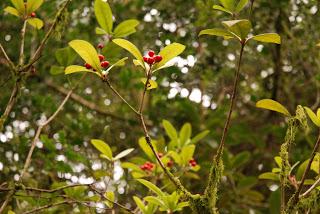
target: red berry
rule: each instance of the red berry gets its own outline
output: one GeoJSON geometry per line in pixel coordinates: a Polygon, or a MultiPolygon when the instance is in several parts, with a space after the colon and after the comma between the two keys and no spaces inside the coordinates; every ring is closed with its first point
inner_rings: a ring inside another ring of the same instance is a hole
{"type": "Polygon", "coordinates": [[[101,63],[101,67],[105,68],[109,66],[109,62],[107,61],[102,61],[101,63]]]}
{"type": "Polygon", "coordinates": [[[153,64],[155,60],[154,60],[153,56],[152,58],[148,58],[147,61],[148,64],[151,65],[153,64]]]}
{"type": "Polygon", "coordinates": [[[97,47],[100,49],[101,49],[105,46],[101,43],[99,43],[97,47]]]}
{"type": "Polygon", "coordinates": [[[193,158],[189,160],[190,165],[192,162],[195,162],[195,159],[193,158]]]}
{"type": "Polygon", "coordinates": [[[167,162],[167,167],[171,168],[173,166],[174,162],[171,160],[169,160],[168,164],[167,162]]]}
{"type": "Polygon", "coordinates": [[[104,60],[106,58],[102,55],[100,54],[98,55],[100,62],[104,60]]]}
{"type": "Polygon", "coordinates": [[[87,69],[91,69],[92,67],[90,64],[86,63],[85,62],[85,66],[87,69]]]}
{"type": "Polygon", "coordinates": [[[158,157],[161,158],[164,156],[163,153],[158,153],[158,157]]]}
{"type": "Polygon", "coordinates": [[[155,58],[155,62],[157,63],[161,61],[162,60],[162,56],[161,55],[157,55],[153,58],[155,58]]]}
{"type": "Polygon", "coordinates": [[[144,56],[143,58],[144,62],[148,63],[148,57],[144,56]]]}
{"type": "Polygon", "coordinates": [[[155,52],[151,50],[148,52],[148,54],[151,58],[152,57],[155,55],[155,52]]]}
{"type": "Polygon", "coordinates": [[[196,162],[192,162],[191,165],[193,167],[194,167],[198,164],[196,162]]]}
{"type": "Polygon", "coordinates": [[[36,18],[36,13],[34,12],[33,12],[29,15],[34,18],[35,16],[36,18]]]}

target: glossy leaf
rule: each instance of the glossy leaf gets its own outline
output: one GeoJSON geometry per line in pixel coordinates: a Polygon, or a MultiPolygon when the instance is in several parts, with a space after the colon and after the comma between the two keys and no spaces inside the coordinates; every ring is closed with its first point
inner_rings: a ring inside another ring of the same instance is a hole
{"type": "Polygon", "coordinates": [[[184,147],[183,147],[181,152],[180,155],[182,160],[182,164],[187,164],[189,163],[189,159],[190,161],[193,157],[195,149],[195,145],[189,145],[184,147]]]}
{"type": "Polygon", "coordinates": [[[115,39],[111,41],[115,42],[114,43],[125,49],[129,52],[138,60],[143,61],[143,59],[142,55],[137,47],[133,44],[127,40],[123,39],[115,39]]]}
{"type": "Polygon", "coordinates": [[[94,4],[94,10],[96,18],[99,24],[104,31],[111,35],[113,27],[113,17],[111,9],[108,3],[101,0],[96,0],[94,4]]]}
{"type": "MultiPolygon", "coordinates": [[[[138,140],[140,141],[138,142],[140,147],[148,157],[152,160],[156,159],[155,158],[155,157],[150,147],[146,141],[144,137],[142,137],[138,140]]],[[[152,144],[155,148],[156,150],[156,147],[154,143],[152,142],[151,142],[152,144]]]]}
{"type": "Polygon", "coordinates": [[[99,27],[96,27],[95,29],[95,33],[99,35],[103,35],[108,33],[103,29],[99,27]]]}
{"type": "Polygon", "coordinates": [[[233,15],[233,12],[219,5],[213,5],[213,9],[228,13],[228,14],[233,15]]]}
{"type": "Polygon", "coordinates": [[[252,27],[250,20],[243,19],[241,20],[223,21],[222,24],[230,31],[236,35],[242,40],[246,39],[252,27]]]}
{"type": "Polygon", "coordinates": [[[25,11],[24,0],[11,0],[12,3],[17,10],[18,10],[19,14],[21,14],[21,15],[25,13],[25,11]]]}
{"type": "Polygon", "coordinates": [[[252,39],[258,41],[266,43],[270,43],[281,44],[281,38],[278,34],[274,33],[266,33],[264,34],[260,34],[252,37],[252,39]]]}
{"type": "Polygon", "coordinates": [[[129,57],[125,57],[119,60],[115,63],[110,66],[107,70],[108,73],[112,68],[119,66],[123,66],[125,63],[125,62],[128,58],[129,57]]]}
{"type": "Polygon", "coordinates": [[[27,14],[29,14],[35,11],[43,4],[43,0],[28,0],[27,3],[27,14]]]}
{"type": "Polygon", "coordinates": [[[175,57],[179,55],[185,50],[185,46],[181,44],[177,43],[173,43],[169,45],[162,49],[158,54],[162,56],[162,60],[157,64],[156,63],[155,69],[163,66],[169,61],[175,57]]]}
{"type": "Polygon", "coordinates": [[[182,146],[188,143],[187,141],[190,139],[192,131],[192,128],[190,123],[185,123],[181,129],[179,133],[179,137],[181,146],[182,146]]]}
{"type": "Polygon", "coordinates": [[[91,142],[92,145],[103,154],[110,160],[112,160],[113,156],[112,158],[112,153],[111,149],[108,144],[107,145],[104,141],[96,139],[92,139],[91,142]]]}
{"type": "Polygon", "coordinates": [[[92,67],[98,71],[102,70],[101,69],[100,63],[96,49],[88,42],[83,40],[74,40],[70,42],[69,41],[69,46],[73,48],[85,62],[90,64],[92,67]]]}
{"type": "Polygon", "coordinates": [[[71,65],[65,68],[65,74],[71,74],[79,72],[92,72],[92,70],[89,70],[83,66],[75,65],[71,65]]]}
{"type": "Polygon", "coordinates": [[[231,11],[233,11],[235,7],[235,0],[219,0],[220,2],[223,6],[225,8],[231,11]]]}
{"type": "Polygon", "coordinates": [[[178,135],[176,130],[170,122],[166,120],[163,120],[162,124],[167,134],[170,138],[172,140],[176,140],[178,139],[178,135]]]}
{"type": "MultiPolygon", "coordinates": [[[[148,82],[147,89],[148,90],[154,89],[158,87],[158,86],[157,82],[153,80],[149,80],[148,82]]],[[[146,78],[142,78],[140,79],[143,84],[145,85],[146,83],[147,78],[146,80],[146,78]]]]}
{"type": "Polygon", "coordinates": [[[320,117],[317,116],[310,108],[306,107],[304,107],[305,110],[311,120],[316,126],[320,127],[320,117]]]}
{"type": "Polygon", "coordinates": [[[196,135],[196,136],[192,138],[190,143],[192,144],[196,143],[206,137],[210,132],[209,130],[206,130],[202,132],[196,135]]]}
{"type": "Polygon", "coordinates": [[[31,25],[33,27],[39,30],[40,29],[44,26],[42,25],[44,25],[42,20],[38,18],[29,18],[28,20],[27,18],[27,23],[31,25]]]}
{"type": "Polygon", "coordinates": [[[248,0],[240,0],[235,9],[235,12],[239,13],[248,3],[248,0]]]}
{"type": "Polygon", "coordinates": [[[234,35],[227,31],[228,30],[218,28],[215,28],[211,29],[207,29],[200,31],[199,36],[203,35],[207,35],[220,36],[225,38],[226,39],[234,38],[234,35]]]}
{"type": "Polygon", "coordinates": [[[121,152],[114,157],[113,160],[118,160],[126,156],[132,152],[133,150],[134,152],[134,148],[129,148],[131,149],[127,149],[121,152]]]}
{"type": "Polygon", "coordinates": [[[54,66],[56,65],[50,67],[50,74],[52,75],[56,75],[64,73],[65,68],[62,66],[54,66]]]}
{"type": "Polygon", "coordinates": [[[278,181],[279,179],[279,175],[276,174],[271,172],[265,172],[267,173],[263,173],[259,175],[259,179],[263,179],[270,180],[278,181]]]}
{"type": "Polygon", "coordinates": [[[105,204],[108,206],[106,207],[112,208],[114,204],[113,202],[114,202],[115,197],[114,192],[110,191],[107,191],[104,196],[105,196],[107,200],[106,199],[105,204]]]}
{"type": "Polygon", "coordinates": [[[138,21],[134,19],[130,19],[122,22],[114,29],[114,36],[115,38],[124,37],[136,32],[136,30],[135,28],[139,25],[139,21],[138,21]]]}
{"type": "Polygon", "coordinates": [[[133,196],[133,200],[134,200],[138,208],[144,213],[145,211],[145,206],[141,199],[135,196],[133,196]]]}
{"type": "Polygon", "coordinates": [[[161,207],[163,209],[160,211],[165,211],[167,208],[161,199],[157,197],[152,196],[148,196],[143,199],[150,203],[154,204],[161,207]]]}
{"type": "Polygon", "coordinates": [[[164,194],[157,186],[146,180],[142,179],[137,179],[137,181],[138,181],[145,186],[150,190],[157,194],[159,196],[163,196],[164,194]]]}
{"type": "Polygon", "coordinates": [[[19,12],[16,8],[9,6],[5,8],[4,11],[12,15],[19,17],[20,16],[19,12]]]}
{"type": "Polygon", "coordinates": [[[262,108],[278,112],[283,114],[287,116],[291,116],[288,110],[282,105],[276,101],[269,99],[265,99],[261,100],[256,103],[256,107],[261,108],[262,108]]]}

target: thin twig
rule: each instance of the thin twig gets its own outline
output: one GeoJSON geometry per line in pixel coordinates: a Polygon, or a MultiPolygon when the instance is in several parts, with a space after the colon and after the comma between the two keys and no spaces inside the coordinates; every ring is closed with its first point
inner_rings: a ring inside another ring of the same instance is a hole
{"type": "Polygon", "coordinates": [[[307,192],[305,192],[298,197],[301,198],[308,196],[312,190],[316,188],[318,185],[319,183],[320,185],[320,178],[318,178],[312,186],[307,190],[305,191],[307,192]]]}
{"type": "Polygon", "coordinates": [[[14,64],[7,54],[1,43],[0,44],[0,49],[9,66],[10,68],[14,70],[15,66],[14,64]]]}
{"type": "Polygon", "coordinates": [[[26,29],[27,19],[25,19],[23,23],[23,26],[21,30],[21,43],[20,48],[19,63],[18,62],[19,66],[22,66],[24,62],[24,53],[25,39],[26,29]]]}
{"type": "Polygon", "coordinates": [[[317,141],[311,154],[311,156],[309,160],[308,164],[305,170],[300,183],[298,189],[295,193],[293,197],[293,205],[297,203],[299,199],[299,196],[303,186],[308,173],[309,173],[312,163],[317,152],[320,146],[320,133],[317,140],[317,141]]]}

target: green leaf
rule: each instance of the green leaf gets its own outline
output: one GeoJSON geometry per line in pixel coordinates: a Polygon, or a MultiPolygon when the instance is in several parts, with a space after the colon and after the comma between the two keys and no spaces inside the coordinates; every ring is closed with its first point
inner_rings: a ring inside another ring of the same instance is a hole
{"type": "Polygon", "coordinates": [[[129,162],[123,162],[122,164],[121,162],[121,167],[124,168],[125,168],[135,171],[141,171],[142,173],[142,171],[139,166],[133,163],[129,162]]]}
{"type": "Polygon", "coordinates": [[[317,116],[310,108],[306,107],[304,107],[305,110],[311,120],[316,126],[320,127],[320,117],[317,116]]]}
{"type": "Polygon", "coordinates": [[[193,144],[194,144],[206,137],[210,132],[209,130],[206,130],[198,134],[194,137],[192,138],[190,143],[193,144]]]}
{"type": "Polygon", "coordinates": [[[281,38],[278,34],[274,33],[266,33],[264,34],[260,34],[252,37],[252,39],[258,41],[266,43],[270,43],[281,44],[281,38]]]}
{"type": "Polygon", "coordinates": [[[131,149],[127,149],[121,152],[114,157],[113,160],[117,160],[122,158],[126,156],[132,152],[133,150],[134,152],[134,148],[129,148],[131,149]]]}
{"type": "Polygon", "coordinates": [[[155,65],[155,69],[159,68],[163,66],[169,61],[175,57],[179,55],[185,50],[185,46],[181,44],[177,43],[173,43],[169,45],[162,49],[158,54],[162,56],[162,60],[158,63],[155,65]]]}
{"type": "Polygon", "coordinates": [[[182,160],[182,164],[188,164],[189,160],[191,160],[194,154],[195,149],[195,145],[190,145],[183,147],[181,152],[180,155],[182,160]]]}
{"type": "MultiPolygon", "coordinates": [[[[155,157],[150,147],[147,142],[146,143],[145,137],[141,137],[138,142],[140,147],[148,157],[152,160],[156,159],[155,158],[155,157]]],[[[155,149],[157,150],[157,148],[154,142],[152,140],[151,142],[152,144],[155,149]]]]}
{"type": "Polygon", "coordinates": [[[252,27],[251,23],[249,20],[243,19],[241,20],[223,21],[222,24],[230,31],[239,37],[239,40],[245,40],[248,35],[252,27]]]}
{"type": "Polygon", "coordinates": [[[27,14],[29,14],[35,11],[43,4],[43,0],[28,0],[27,3],[27,14]]]}
{"type": "Polygon", "coordinates": [[[228,14],[233,15],[233,12],[219,5],[213,5],[213,9],[228,13],[228,14]]]}
{"type": "Polygon", "coordinates": [[[55,56],[57,60],[60,65],[65,66],[69,65],[74,62],[75,58],[76,58],[76,54],[75,53],[70,47],[65,47],[67,48],[61,48],[59,49],[55,52],[55,56]]]}
{"type": "Polygon", "coordinates": [[[278,102],[271,99],[264,99],[262,100],[261,100],[256,103],[256,107],[270,110],[278,112],[283,114],[287,116],[291,116],[288,110],[282,105],[278,102]]]}
{"type": "Polygon", "coordinates": [[[5,8],[4,11],[10,14],[15,16],[20,17],[20,16],[19,12],[16,8],[9,6],[5,8]]]}
{"type": "Polygon", "coordinates": [[[138,60],[142,62],[143,62],[143,58],[142,55],[137,47],[133,44],[127,40],[123,39],[116,39],[112,40],[114,43],[125,49],[129,52],[138,60]]]}
{"type": "Polygon", "coordinates": [[[101,69],[100,63],[96,49],[88,42],[83,40],[74,40],[70,42],[69,41],[69,46],[74,49],[85,62],[89,64],[95,69],[98,71],[102,70],[101,69]]]}
{"type": "Polygon", "coordinates": [[[126,63],[125,62],[128,58],[129,57],[125,57],[119,60],[115,63],[110,66],[106,71],[108,72],[113,68],[118,66],[122,66],[126,63]]]}
{"type": "Polygon", "coordinates": [[[112,34],[113,24],[113,18],[111,9],[108,3],[101,0],[96,0],[94,4],[94,10],[96,18],[99,24],[104,31],[111,35],[112,34]]]}
{"type": "Polygon", "coordinates": [[[220,36],[225,38],[223,39],[229,39],[234,38],[234,35],[227,31],[228,30],[218,28],[214,28],[212,29],[207,29],[200,31],[199,36],[203,35],[207,35],[220,36]]]}
{"type": "Polygon", "coordinates": [[[164,193],[161,191],[162,190],[150,182],[146,180],[142,179],[137,179],[137,181],[138,181],[145,186],[150,190],[157,194],[159,196],[164,196],[164,193]]]}
{"type": "Polygon", "coordinates": [[[231,11],[234,11],[235,5],[235,0],[219,0],[222,5],[227,9],[231,11]]]}
{"type": "Polygon", "coordinates": [[[15,214],[15,212],[11,210],[10,210],[6,213],[9,214],[15,214]]]}
{"type": "Polygon", "coordinates": [[[263,173],[259,175],[259,179],[263,179],[270,180],[278,181],[279,180],[279,176],[277,174],[270,172],[265,172],[267,173],[263,173]]]}
{"type": "Polygon", "coordinates": [[[27,19],[28,24],[29,24],[33,27],[39,30],[40,29],[44,26],[42,25],[44,25],[42,20],[38,18],[31,18],[27,19]]]}
{"type": "Polygon", "coordinates": [[[145,205],[140,198],[139,198],[135,196],[133,196],[133,200],[134,200],[138,208],[144,213],[145,211],[145,205]]]}
{"type": "Polygon", "coordinates": [[[232,168],[237,168],[242,166],[250,160],[250,153],[246,151],[242,152],[236,155],[232,160],[232,168]]]}
{"type": "Polygon", "coordinates": [[[282,160],[280,156],[275,156],[274,159],[278,167],[281,168],[282,166],[282,160]]]}
{"type": "Polygon", "coordinates": [[[189,206],[189,202],[181,202],[177,205],[176,210],[177,211],[181,211],[184,207],[188,207],[189,206]]]}
{"type": "Polygon", "coordinates": [[[112,158],[112,153],[111,149],[108,144],[107,145],[104,141],[97,139],[92,139],[91,142],[92,145],[103,154],[110,160],[112,160],[113,156],[112,158]]]}
{"type": "Polygon", "coordinates": [[[53,65],[55,66],[51,66],[50,70],[50,74],[52,75],[56,75],[64,73],[64,67],[62,66],[57,66],[53,65]]]}
{"type": "Polygon", "coordinates": [[[144,198],[144,200],[152,204],[154,204],[163,208],[164,209],[166,209],[167,208],[162,200],[161,200],[157,197],[152,196],[148,196],[144,198]]]}
{"type": "MultiPolygon", "coordinates": [[[[149,90],[157,88],[158,86],[157,82],[153,80],[149,79],[147,87],[147,90],[149,90]]],[[[143,84],[145,85],[146,83],[147,78],[142,78],[140,79],[143,84]]]]}
{"type": "Polygon", "coordinates": [[[188,143],[186,142],[190,139],[192,131],[192,128],[190,123],[185,123],[181,129],[179,133],[179,137],[181,146],[182,146],[188,143]]]}
{"type": "Polygon", "coordinates": [[[115,197],[114,192],[110,191],[107,191],[104,196],[105,196],[106,199],[109,199],[105,201],[105,204],[108,206],[106,207],[112,208],[114,204],[113,202],[114,202],[115,197]]]}
{"type": "Polygon", "coordinates": [[[138,21],[134,19],[130,19],[122,22],[115,28],[114,32],[114,36],[115,38],[124,37],[136,32],[136,30],[135,28],[139,25],[139,21],[138,21]]]}
{"type": "Polygon", "coordinates": [[[94,72],[91,70],[89,70],[83,66],[75,65],[71,65],[65,68],[65,74],[71,74],[79,72],[94,72]]]}
{"type": "Polygon", "coordinates": [[[25,12],[24,0],[11,0],[12,3],[17,10],[18,10],[19,14],[23,15],[25,12]]]}
{"type": "Polygon", "coordinates": [[[240,0],[235,9],[235,12],[239,13],[247,4],[248,2],[248,0],[240,0]]]}
{"type": "Polygon", "coordinates": [[[108,33],[104,30],[104,29],[97,27],[95,29],[95,33],[99,35],[104,35],[108,33]]]}
{"type": "Polygon", "coordinates": [[[170,122],[166,120],[163,120],[162,124],[167,134],[170,138],[172,140],[177,140],[178,138],[177,132],[176,130],[170,122]]]}

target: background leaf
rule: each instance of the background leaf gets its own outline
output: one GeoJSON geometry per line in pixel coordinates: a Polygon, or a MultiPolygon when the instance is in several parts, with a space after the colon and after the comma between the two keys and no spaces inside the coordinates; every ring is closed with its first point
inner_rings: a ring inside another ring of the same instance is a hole
{"type": "Polygon", "coordinates": [[[107,33],[111,35],[112,34],[113,24],[113,17],[111,9],[108,3],[101,0],[96,0],[94,4],[94,10],[96,18],[98,22],[102,29],[106,31],[107,33]]]}

